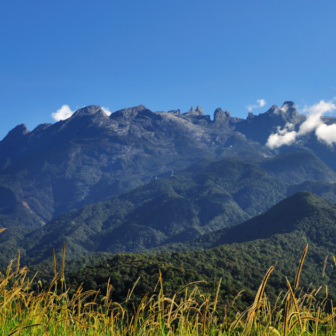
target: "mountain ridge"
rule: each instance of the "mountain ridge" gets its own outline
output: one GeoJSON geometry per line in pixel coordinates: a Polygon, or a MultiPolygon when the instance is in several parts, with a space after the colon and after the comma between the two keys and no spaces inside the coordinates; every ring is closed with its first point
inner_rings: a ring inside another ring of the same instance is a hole
{"type": "MultiPolygon", "coordinates": [[[[16,126],[0,143],[0,186],[14,194],[16,201],[11,213],[4,213],[0,219],[3,223],[19,224],[20,213],[26,213],[26,226],[41,226],[62,214],[121,194],[151,181],[156,178],[170,175],[183,170],[192,164],[204,158],[216,160],[226,157],[235,157],[248,162],[256,163],[274,177],[278,177],[291,184],[301,183],[306,180],[330,182],[335,182],[335,176],[330,169],[334,169],[335,154],[332,147],[323,145],[312,136],[300,143],[274,150],[265,147],[265,139],[274,131],[290,121],[296,128],[307,118],[297,113],[294,103],[286,101],[281,107],[274,106],[266,112],[255,116],[250,114],[246,120],[230,116],[231,112],[216,109],[213,120],[199,106],[184,113],[179,110],[164,112],[154,112],[143,105],[119,110],[109,116],[97,105],[88,106],[78,110],[68,119],[52,124],[42,124],[30,131],[23,125],[16,126]],[[276,173],[276,161],[271,168],[267,168],[278,154],[284,154],[293,150],[309,153],[320,158],[326,164],[323,168],[315,157],[299,159],[294,169],[281,172],[282,176],[276,173]],[[316,174],[309,172],[311,166],[316,174]]],[[[6,209],[0,198],[0,212],[6,209]]],[[[335,118],[328,117],[328,123],[335,122],[335,118]]]]}
{"type": "MultiPolygon", "coordinates": [[[[125,298],[127,291],[140,276],[140,285],[133,294],[140,300],[148,291],[151,295],[157,282],[159,269],[163,276],[165,292],[172,292],[192,281],[207,280],[204,289],[207,293],[215,292],[220,278],[222,279],[220,290],[220,303],[224,305],[227,300],[233,300],[240,290],[245,290],[239,304],[248,305],[252,302],[264,275],[271,265],[275,267],[267,283],[266,292],[271,301],[275,302],[280,291],[287,291],[286,277],[293,284],[303,250],[309,245],[308,251],[301,271],[300,282],[300,291],[311,287],[316,288],[322,285],[323,289],[316,298],[323,300],[326,295],[325,286],[328,286],[330,297],[336,288],[336,283],[332,258],[325,258],[336,254],[336,204],[321,198],[308,192],[300,192],[277,204],[265,213],[233,227],[221,230],[226,239],[233,235],[235,239],[230,239],[230,243],[222,244],[223,240],[218,239],[220,231],[205,235],[195,240],[199,243],[212,236],[212,242],[218,246],[202,245],[198,244],[194,250],[180,251],[165,252],[157,250],[155,254],[118,254],[79,269],[74,261],[67,274],[67,284],[77,286],[84,282],[84,289],[106,290],[107,279],[116,289],[111,293],[114,299],[125,298]]],[[[42,265],[33,266],[33,272],[40,269],[43,273],[42,265]]],[[[52,266],[50,262],[50,271],[52,274],[52,266]]],[[[49,276],[44,272],[45,279],[49,276]]]]}
{"type": "Polygon", "coordinates": [[[63,241],[67,243],[68,249],[73,257],[80,257],[95,252],[123,253],[128,252],[139,252],[155,248],[165,250],[167,244],[184,243],[214,231],[218,234],[217,230],[243,222],[254,216],[261,214],[291,194],[307,188],[333,200],[336,199],[336,184],[314,182],[304,183],[294,186],[270,176],[266,172],[256,165],[231,158],[227,158],[219,161],[202,160],[177,175],[155,180],[150,183],[105,201],[83,207],[60,216],[41,228],[28,230],[24,235],[18,234],[15,227],[8,229],[6,235],[0,236],[0,247],[3,263],[12,258],[14,249],[21,248],[22,263],[37,263],[51,258],[53,247],[60,255],[63,241]],[[13,236],[10,247],[7,246],[8,234],[13,236]]]}

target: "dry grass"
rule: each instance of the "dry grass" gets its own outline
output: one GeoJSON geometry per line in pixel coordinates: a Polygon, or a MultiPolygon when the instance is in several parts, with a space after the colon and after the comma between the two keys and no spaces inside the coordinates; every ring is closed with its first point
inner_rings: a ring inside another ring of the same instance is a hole
{"type": "Polygon", "coordinates": [[[94,335],[132,336],[143,335],[193,335],[197,336],[212,335],[336,335],[334,308],[327,309],[327,305],[332,306],[327,294],[323,301],[316,300],[317,291],[304,292],[297,289],[302,266],[308,247],[304,251],[299,267],[293,290],[287,279],[288,291],[280,295],[273,306],[269,301],[265,292],[265,286],[274,268],[273,265],[267,272],[262,282],[252,305],[243,312],[238,312],[235,307],[235,299],[229,305],[218,311],[217,305],[220,282],[213,298],[202,294],[198,288],[199,282],[188,284],[171,298],[165,297],[162,277],[160,272],[158,282],[159,294],[151,296],[145,295],[139,305],[130,312],[126,308],[138,280],[130,291],[125,302],[120,303],[110,300],[112,285],[108,282],[107,291],[102,300],[97,300],[99,292],[93,291],[83,291],[80,286],[70,298],[64,278],[64,267],[65,245],[63,251],[62,273],[58,276],[56,272],[56,260],[54,260],[55,278],[47,289],[43,290],[40,281],[37,291],[32,291],[32,279],[27,279],[27,268],[20,268],[19,255],[16,269],[12,268],[12,261],[5,274],[0,275],[0,327],[1,335],[94,335]]]}

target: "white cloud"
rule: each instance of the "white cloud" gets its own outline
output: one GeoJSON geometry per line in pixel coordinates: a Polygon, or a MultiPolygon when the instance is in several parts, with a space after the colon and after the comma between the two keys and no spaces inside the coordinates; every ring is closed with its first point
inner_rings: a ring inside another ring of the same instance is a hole
{"type": "Polygon", "coordinates": [[[278,133],[272,134],[270,135],[267,141],[266,146],[272,149],[280,147],[284,145],[290,145],[294,142],[295,142],[297,134],[295,131],[293,131],[287,132],[289,131],[284,131],[282,134],[278,133]]]}
{"type": "Polygon", "coordinates": [[[257,100],[258,105],[259,103],[259,107],[264,107],[262,106],[266,105],[266,101],[263,99],[258,99],[260,100],[257,100]]]}
{"type": "Polygon", "coordinates": [[[63,105],[63,106],[51,115],[54,120],[58,121],[67,119],[73,115],[74,111],[71,111],[70,107],[67,105],[63,105]]]}
{"type": "Polygon", "coordinates": [[[250,104],[245,106],[250,113],[253,109],[257,108],[262,107],[265,105],[266,105],[266,101],[263,99],[258,99],[257,101],[257,105],[254,105],[250,104]]]}
{"type": "Polygon", "coordinates": [[[270,135],[267,141],[266,146],[272,149],[280,147],[284,145],[291,145],[298,138],[310,132],[314,131],[319,141],[327,143],[329,146],[336,142],[336,124],[328,125],[324,124],[321,118],[323,114],[336,110],[336,105],[332,101],[326,102],[322,99],[320,102],[310,107],[306,106],[303,110],[303,112],[308,112],[308,116],[306,120],[301,124],[298,131],[293,131],[294,125],[287,123],[283,129],[278,128],[277,133],[270,135]]]}
{"type": "Polygon", "coordinates": [[[106,113],[109,117],[111,114],[111,112],[108,107],[101,107],[105,114],[106,113]]]}
{"type": "Polygon", "coordinates": [[[324,141],[325,142],[329,145],[333,145],[333,143],[336,143],[336,124],[334,124],[330,125],[322,124],[316,129],[316,135],[320,141],[324,141]]]}

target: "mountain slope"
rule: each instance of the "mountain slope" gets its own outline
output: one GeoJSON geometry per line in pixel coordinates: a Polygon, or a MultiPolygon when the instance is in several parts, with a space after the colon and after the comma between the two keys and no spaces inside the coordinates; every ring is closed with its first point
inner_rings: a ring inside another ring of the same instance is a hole
{"type": "MultiPolygon", "coordinates": [[[[240,290],[245,289],[240,304],[250,303],[268,268],[273,265],[275,269],[269,278],[265,293],[274,301],[281,290],[287,290],[285,276],[293,284],[301,255],[308,242],[309,247],[300,278],[300,287],[315,288],[328,285],[331,297],[336,289],[336,279],[334,275],[334,267],[331,256],[336,254],[336,204],[307,192],[300,192],[281,202],[265,213],[239,225],[214,233],[209,234],[197,239],[198,247],[207,242],[216,245],[231,242],[208,250],[166,253],[151,255],[117,255],[75,272],[68,271],[67,284],[77,286],[84,281],[84,288],[105,291],[107,282],[110,277],[113,288],[112,297],[116,300],[122,300],[140,275],[141,279],[134,292],[135,300],[139,300],[146,292],[153,293],[160,269],[163,274],[165,292],[172,293],[192,281],[205,280],[209,283],[201,285],[209,293],[215,294],[219,278],[223,279],[219,294],[221,305],[232,299],[240,290]],[[325,259],[329,254],[324,276],[322,276],[325,259]]],[[[324,286],[319,294],[323,298],[325,294],[324,286]]]]}
{"type": "MultiPolygon", "coordinates": [[[[258,166],[234,159],[224,159],[219,161],[203,160],[177,175],[155,180],[150,183],[103,202],[86,206],[81,209],[64,214],[47,224],[43,228],[33,231],[17,242],[21,248],[23,261],[27,258],[26,262],[33,263],[40,262],[51,257],[53,247],[59,248],[65,240],[72,257],[78,257],[93,252],[111,252],[116,253],[138,251],[174,242],[183,242],[194,239],[203,234],[242,222],[254,215],[261,213],[285,197],[288,187],[286,183],[271,177],[258,166]]],[[[0,237],[3,257],[7,248],[4,240],[0,237]]]]}
{"type": "Polygon", "coordinates": [[[306,191],[310,192],[335,203],[336,203],[336,184],[334,183],[316,182],[308,181],[307,181],[297,185],[293,185],[289,186],[287,193],[288,197],[299,191],[306,191]]]}
{"type": "MultiPolygon", "coordinates": [[[[7,248],[5,237],[0,237],[0,244],[4,263],[13,258],[12,251],[20,247],[23,262],[32,264],[50,259],[54,247],[60,254],[63,241],[67,242],[68,249],[73,258],[82,256],[94,252],[107,252],[111,253],[136,252],[162,246],[162,249],[168,249],[169,244],[182,243],[192,240],[202,235],[240,223],[267,210],[293,192],[301,190],[312,190],[333,200],[336,198],[336,190],[333,184],[314,182],[291,186],[280,180],[270,176],[258,166],[231,158],[217,161],[202,160],[177,175],[155,180],[148,184],[103,202],[86,206],[78,210],[67,213],[50,222],[42,228],[30,232],[7,248]]],[[[215,233],[216,240],[221,236],[215,233]]]]}
{"type": "Polygon", "coordinates": [[[283,200],[264,213],[254,217],[238,225],[209,233],[187,243],[178,245],[168,245],[160,250],[183,250],[204,249],[213,248],[223,244],[242,243],[259,239],[267,239],[272,236],[279,234],[285,234],[295,232],[300,232],[305,239],[317,245],[324,245],[327,249],[330,245],[334,249],[336,245],[336,205],[335,203],[308,192],[301,191],[283,200]]]}
{"type": "Polygon", "coordinates": [[[310,241],[316,244],[334,247],[336,240],[336,204],[308,192],[299,192],[282,201],[273,207],[265,213],[251,219],[238,226],[233,227],[223,234],[217,244],[249,241],[257,239],[265,239],[273,235],[298,231],[302,232],[310,241]]]}
{"type": "MultiPolygon", "coordinates": [[[[291,146],[284,146],[277,150],[269,150],[265,146],[268,136],[291,122],[296,130],[306,117],[297,113],[293,102],[286,102],[281,108],[274,106],[268,111],[258,116],[249,115],[246,120],[232,117],[230,112],[216,109],[213,120],[199,107],[182,114],[179,110],[164,112],[153,112],[142,105],[117,111],[107,116],[99,106],[88,106],[75,112],[69,119],[52,124],[43,124],[30,131],[23,125],[16,126],[0,143],[0,186],[14,194],[17,206],[20,210],[7,209],[1,216],[1,221],[7,225],[24,225],[32,226],[43,225],[63,213],[115,196],[161,177],[168,176],[179,171],[204,158],[217,159],[225,157],[234,157],[257,163],[271,175],[292,184],[302,183],[306,180],[329,182],[335,182],[335,174],[313,156],[298,154],[271,161],[275,155],[293,150],[314,154],[336,171],[333,147],[320,143],[312,133],[291,146]],[[26,221],[22,222],[19,215],[23,204],[27,211],[26,221]],[[295,168],[289,166],[295,162],[295,168]]],[[[2,199],[0,189],[0,211],[5,209],[2,199]]],[[[328,124],[335,122],[334,118],[328,118],[328,124]]]]}
{"type": "MultiPolygon", "coordinates": [[[[230,129],[225,112],[217,110],[215,120],[211,121],[209,116],[204,116],[200,110],[192,110],[185,114],[176,111],[155,113],[142,105],[115,112],[108,117],[99,106],[89,106],[76,111],[69,119],[52,124],[42,124],[31,132],[23,125],[16,126],[0,143],[0,185],[12,192],[19,203],[25,203],[36,217],[41,219],[41,225],[68,211],[115,196],[149,182],[157,177],[168,176],[174,172],[182,170],[200,159],[228,156],[272,156],[271,152],[263,146],[252,141],[248,141],[240,134],[230,129]]],[[[0,209],[4,207],[0,194],[0,209]]],[[[16,225],[24,224],[17,221],[16,225]]]]}
{"type": "Polygon", "coordinates": [[[307,181],[317,181],[335,183],[336,181],[336,173],[318,158],[318,157],[311,153],[302,151],[291,151],[293,152],[288,152],[270,159],[263,160],[257,164],[271,176],[278,178],[290,184],[298,184],[307,181]]]}

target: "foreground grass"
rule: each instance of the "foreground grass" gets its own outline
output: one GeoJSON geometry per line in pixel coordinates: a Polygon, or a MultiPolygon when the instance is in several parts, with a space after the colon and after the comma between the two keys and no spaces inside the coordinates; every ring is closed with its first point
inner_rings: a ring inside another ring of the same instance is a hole
{"type": "Polygon", "coordinates": [[[243,312],[239,312],[234,303],[242,293],[238,294],[236,298],[225,306],[218,306],[219,281],[217,290],[211,295],[203,295],[199,288],[200,280],[182,288],[172,297],[165,297],[162,277],[160,272],[157,286],[159,293],[150,297],[146,294],[138,305],[131,304],[132,293],[140,278],[129,292],[125,301],[120,303],[112,301],[109,297],[113,286],[109,283],[105,294],[98,291],[83,291],[81,286],[70,296],[64,279],[64,245],[62,270],[59,276],[56,272],[56,262],[54,257],[54,269],[55,277],[48,289],[42,290],[41,281],[34,291],[32,284],[34,279],[27,279],[27,268],[20,268],[20,253],[14,270],[10,264],[5,274],[0,274],[0,335],[111,335],[115,336],[132,335],[196,335],[300,335],[336,335],[336,324],[333,303],[328,297],[328,288],[324,299],[316,299],[320,289],[309,289],[305,292],[299,288],[300,272],[307,252],[308,246],[303,253],[295,282],[292,286],[287,280],[288,291],[280,294],[275,302],[271,303],[264,290],[268,279],[273,270],[271,266],[262,281],[252,305],[243,312]]]}

